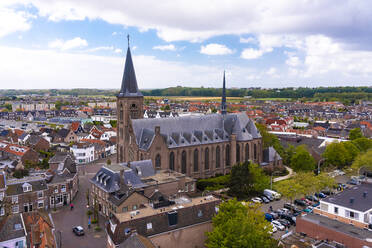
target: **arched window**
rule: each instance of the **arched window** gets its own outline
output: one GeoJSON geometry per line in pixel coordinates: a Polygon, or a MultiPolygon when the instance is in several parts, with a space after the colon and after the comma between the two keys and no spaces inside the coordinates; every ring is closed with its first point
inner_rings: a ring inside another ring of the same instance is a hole
{"type": "Polygon", "coordinates": [[[120,161],[118,162],[123,162],[124,158],[123,159],[124,153],[123,146],[120,146],[120,157],[119,155],[120,159],[119,157],[120,161]]]}
{"type": "Polygon", "coordinates": [[[181,160],[182,158],[181,165],[181,173],[186,174],[186,166],[187,162],[186,157],[186,151],[183,151],[182,153],[181,160]]]}
{"type": "Polygon", "coordinates": [[[240,146],[238,143],[236,146],[236,162],[239,163],[240,161],[240,146]]]}
{"type": "Polygon", "coordinates": [[[216,148],[216,168],[219,168],[220,166],[220,148],[218,145],[216,148]]]}
{"type": "Polygon", "coordinates": [[[140,160],[143,160],[143,154],[141,152],[140,156],[140,160]]]}
{"type": "Polygon", "coordinates": [[[119,116],[120,118],[118,119],[123,120],[123,106],[121,102],[120,104],[119,116]]]}
{"type": "Polygon", "coordinates": [[[245,146],[245,161],[248,161],[249,159],[249,146],[248,142],[245,146]]]}
{"type": "Polygon", "coordinates": [[[157,154],[155,160],[155,167],[157,168],[161,168],[161,158],[160,154],[157,154]]]}
{"type": "Polygon", "coordinates": [[[198,155],[198,151],[196,148],[194,151],[194,172],[197,172],[198,170],[198,161],[199,163],[198,159],[199,161],[198,157],[199,159],[198,155]]]}
{"type": "Polygon", "coordinates": [[[226,166],[230,166],[230,146],[228,145],[226,145],[226,152],[225,150],[226,154],[226,166]]]}
{"type": "Polygon", "coordinates": [[[209,170],[209,148],[206,148],[205,151],[205,170],[209,170]]]}
{"type": "Polygon", "coordinates": [[[257,158],[257,146],[258,145],[254,144],[254,160],[258,159],[257,158]]]}
{"type": "Polygon", "coordinates": [[[174,171],[174,152],[171,152],[169,158],[169,169],[173,171],[174,171]]]}

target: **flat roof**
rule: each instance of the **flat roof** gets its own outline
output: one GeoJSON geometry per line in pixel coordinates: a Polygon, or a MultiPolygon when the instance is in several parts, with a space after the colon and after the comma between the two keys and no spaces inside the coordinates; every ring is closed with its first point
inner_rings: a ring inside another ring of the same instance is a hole
{"type": "Polygon", "coordinates": [[[138,219],[150,216],[157,215],[157,214],[172,211],[183,208],[186,208],[203,204],[216,201],[219,201],[219,199],[211,195],[203,197],[190,198],[182,197],[175,200],[176,204],[161,208],[155,209],[150,206],[150,204],[144,204],[146,208],[141,208],[137,210],[129,212],[121,213],[116,213],[114,214],[119,221],[120,223],[135,219],[138,219]],[[135,212],[138,211],[136,215],[132,216],[131,213],[135,212]]]}
{"type": "Polygon", "coordinates": [[[360,185],[358,185],[331,196],[321,200],[321,202],[329,203],[337,205],[362,212],[365,212],[372,209],[372,183],[363,183],[360,185]],[[350,199],[354,199],[353,200],[352,204],[350,199]],[[366,193],[366,197],[364,197],[364,193],[366,193]]]}
{"type": "Polygon", "coordinates": [[[316,224],[327,228],[338,232],[343,233],[356,238],[363,240],[368,239],[372,239],[372,231],[369,231],[369,230],[356,227],[354,225],[348,224],[332,219],[320,215],[314,214],[310,213],[312,214],[307,214],[300,217],[301,218],[305,220],[316,224]]]}
{"type": "Polygon", "coordinates": [[[140,180],[144,183],[148,185],[153,185],[171,182],[180,180],[178,179],[184,177],[185,177],[186,181],[189,182],[195,180],[181,173],[173,171],[163,170],[157,170],[155,174],[148,177],[144,177],[140,180]]]}

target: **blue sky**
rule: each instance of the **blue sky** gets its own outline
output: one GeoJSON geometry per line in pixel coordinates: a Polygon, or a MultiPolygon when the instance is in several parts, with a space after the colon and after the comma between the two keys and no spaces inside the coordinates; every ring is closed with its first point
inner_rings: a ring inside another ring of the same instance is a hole
{"type": "Polygon", "coordinates": [[[126,35],[130,34],[130,41],[135,67],[140,88],[160,88],[179,85],[195,87],[221,87],[223,70],[227,70],[227,83],[229,87],[257,87],[272,88],[279,87],[361,85],[372,86],[372,64],[371,27],[372,11],[368,1],[354,1],[338,0],[336,6],[332,0],[314,1],[296,0],[268,1],[212,0],[190,1],[185,0],[137,1],[113,0],[109,1],[91,0],[1,0],[0,5],[0,88],[119,88],[127,44],[126,35]]]}

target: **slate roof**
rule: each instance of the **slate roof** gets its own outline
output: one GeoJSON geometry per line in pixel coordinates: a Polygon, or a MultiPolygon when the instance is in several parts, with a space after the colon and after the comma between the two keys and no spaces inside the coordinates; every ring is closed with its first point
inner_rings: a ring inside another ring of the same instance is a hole
{"type": "Polygon", "coordinates": [[[26,142],[27,142],[32,145],[35,145],[40,141],[41,137],[37,135],[32,134],[27,140],[26,142]]]}
{"type": "Polygon", "coordinates": [[[0,222],[0,242],[1,242],[18,238],[25,237],[25,232],[23,223],[20,214],[14,214],[7,217],[4,217],[0,222]],[[20,229],[15,229],[15,225],[19,226],[20,224],[20,229]]]}
{"type": "Polygon", "coordinates": [[[59,130],[58,130],[57,134],[62,137],[64,138],[67,137],[68,133],[69,135],[70,130],[68,129],[63,128],[59,130]]]}
{"type": "Polygon", "coordinates": [[[143,236],[136,234],[138,233],[134,233],[122,243],[117,247],[122,248],[155,248],[155,247],[149,239],[143,236]]]}
{"type": "Polygon", "coordinates": [[[47,185],[46,181],[43,179],[39,179],[41,180],[36,180],[24,181],[17,183],[8,184],[7,187],[6,194],[7,196],[14,195],[24,194],[22,186],[25,183],[27,183],[31,185],[32,187],[32,191],[30,192],[33,192],[45,190],[48,188],[47,185]]]}
{"type": "Polygon", "coordinates": [[[346,208],[352,209],[363,212],[372,209],[372,184],[367,183],[363,183],[363,184],[347,189],[343,191],[338,194],[332,196],[321,200],[322,201],[327,203],[331,203],[337,205],[342,206],[346,208]],[[354,198],[353,203],[349,203],[351,198],[354,198]],[[363,193],[366,192],[367,194],[365,198],[364,199],[363,193]]]}
{"type": "Polygon", "coordinates": [[[124,73],[123,75],[121,89],[119,93],[118,97],[134,97],[143,96],[141,92],[139,91],[136,79],[135,71],[134,68],[131,54],[130,47],[128,46],[125,65],[124,69],[124,73]]]}
{"type": "Polygon", "coordinates": [[[268,147],[269,148],[264,149],[263,154],[263,161],[268,163],[281,160],[282,159],[280,155],[277,152],[272,146],[268,147]]]}
{"type": "Polygon", "coordinates": [[[136,172],[137,175],[141,177],[147,177],[151,176],[155,174],[155,171],[152,162],[152,160],[139,160],[141,161],[136,161],[130,162],[129,166],[128,163],[122,163],[126,166],[129,167],[136,172]]]}
{"type": "Polygon", "coordinates": [[[104,190],[109,193],[112,193],[119,190],[120,188],[120,174],[109,169],[104,166],[103,166],[90,181],[97,186],[98,186],[104,190]],[[106,180],[106,184],[104,184],[105,179],[106,180]],[[102,182],[101,184],[101,180],[102,178],[102,182]]]}
{"type": "Polygon", "coordinates": [[[165,140],[169,148],[221,142],[228,141],[231,134],[236,134],[237,138],[237,141],[247,141],[262,137],[252,121],[244,112],[224,115],[218,114],[213,114],[198,116],[188,116],[169,118],[141,119],[136,119],[132,120],[132,124],[136,138],[136,142],[141,149],[146,150],[150,147],[155,135],[155,127],[160,126],[160,133],[165,140]]]}
{"type": "Polygon", "coordinates": [[[74,161],[74,156],[69,153],[57,153],[49,160],[49,164],[53,163],[57,163],[59,164],[64,163],[64,167],[60,170],[66,169],[71,173],[75,173],[77,172],[76,168],[76,164],[74,161]]]}

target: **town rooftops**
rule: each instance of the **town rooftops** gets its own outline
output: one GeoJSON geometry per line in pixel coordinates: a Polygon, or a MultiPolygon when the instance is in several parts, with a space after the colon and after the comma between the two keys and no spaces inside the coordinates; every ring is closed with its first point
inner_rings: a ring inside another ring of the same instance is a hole
{"type": "Polygon", "coordinates": [[[26,235],[24,225],[21,214],[12,214],[14,215],[7,216],[0,220],[0,242],[19,238],[27,236],[26,235]]]}
{"type": "Polygon", "coordinates": [[[211,195],[203,197],[190,198],[182,197],[175,200],[176,204],[177,205],[172,205],[162,208],[154,209],[149,203],[144,205],[146,206],[145,207],[133,212],[137,212],[135,214],[132,212],[116,213],[114,214],[120,223],[123,222],[129,221],[135,219],[139,219],[162,213],[171,212],[176,210],[179,209],[187,208],[200,205],[211,202],[217,202],[221,201],[217,198],[211,195]]]}
{"type": "Polygon", "coordinates": [[[125,240],[125,241],[118,246],[118,248],[155,248],[155,247],[149,239],[143,236],[138,234],[135,232],[136,233],[132,233],[130,237],[125,240]]]}
{"type": "Polygon", "coordinates": [[[347,189],[337,194],[321,200],[322,202],[329,203],[345,207],[351,209],[363,212],[367,211],[372,209],[372,184],[368,183],[363,183],[363,184],[347,189]]]}
{"type": "Polygon", "coordinates": [[[6,194],[9,195],[16,195],[23,194],[24,190],[23,186],[26,184],[31,186],[30,192],[33,192],[45,190],[48,188],[46,183],[45,178],[31,177],[25,177],[27,178],[8,180],[7,183],[7,187],[6,194]]]}

